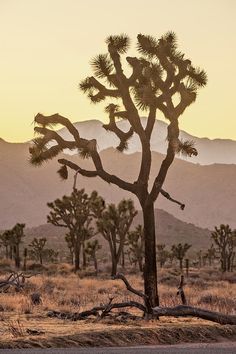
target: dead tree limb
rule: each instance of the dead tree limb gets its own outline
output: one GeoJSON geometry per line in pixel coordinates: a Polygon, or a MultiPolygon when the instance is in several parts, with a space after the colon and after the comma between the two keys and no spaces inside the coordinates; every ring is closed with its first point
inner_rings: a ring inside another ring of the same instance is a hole
{"type": "Polygon", "coordinates": [[[30,275],[26,275],[22,273],[21,273],[14,272],[10,274],[7,279],[3,280],[0,281],[0,292],[7,292],[8,290],[11,286],[15,288],[18,292],[19,291],[24,287],[25,281],[26,279],[31,277],[35,275],[36,274],[30,275]]]}
{"type": "Polygon", "coordinates": [[[146,295],[142,292],[138,290],[133,288],[130,284],[126,278],[122,273],[118,273],[112,278],[114,279],[118,279],[122,280],[125,284],[127,289],[128,290],[138,296],[143,298],[147,312],[149,312],[147,313],[153,312],[149,310],[151,310],[151,304],[147,295],[146,295]]]}
{"type": "Polygon", "coordinates": [[[161,195],[162,195],[167,199],[179,205],[180,205],[181,210],[184,210],[185,206],[185,204],[177,200],[172,198],[169,193],[165,191],[161,188],[160,191],[161,195]]]}
{"type": "Polygon", "coordinates": [[[153,313],[160,317],[162,316],[179,317],[188,317],[188,316],[200,318],[206,320],[215,322],[224,325],[228,324],[231,325],[236,325],[236,315],[228,315],[199,308],[190,306],[178,305],[180,306],[172,307],[165,307],[167,308],[155,307],[153,309],[153,313]]]}

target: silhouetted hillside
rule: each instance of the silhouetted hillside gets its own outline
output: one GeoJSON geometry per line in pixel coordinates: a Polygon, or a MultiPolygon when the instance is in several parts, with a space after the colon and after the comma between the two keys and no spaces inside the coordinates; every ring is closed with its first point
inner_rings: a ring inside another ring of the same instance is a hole
{"type": "MultiPolygon", "coordinates": [[[[56,158],[38,168],[33,167],[28,163],[29,155],[28,150],[29,144],[17,144],[2,142],[0,144],[0,164],[1,168],[0,179],[0,229],[10,228],[17,222],[24,222],[29,226],[35,226],[45,223],[48,210],[46,203],[71,192],[72,186],[72,175],[67,182],[62,182],[56,172],[59,167],[56,158]]],[[[212,228],[216,224],[227,223],[236,228],[235,208],[236,204],[236,190],[235,186],[236,176],[236,165],[226,165],[218,164],[203,166],[176,159],[169,171],[164,187],[173,197],[180,200],[187,205],[184,211],[180,210],[178,206],[168,201],[161,196],[156,203],[156,207],[167,211],[179,219],[204,227],[212,228]]],[[[111,148],[101,152],[104,168],[111,173],[117,174],[123,178],[132,181],[136,180],[140,162],[140,153],[128,154],[122,154],[111,148]]],[[[78,176],[77,188],[84,188],[89,192],[95,189],[105,198],[106,202],[117,202],[126,197],[134,197],[115,186],[106,183],[98,178],[85,178],[78,176]]],[[[153,162],[150,180],[151,182],[157,172],[163,157],[160,153],[153,153],[153,162]]],[[[78,161],[81,167],[93,168],[91,161],[79,159],[76,155],[71,158],[78,161]]],[[[136,207],[141,209],[135,198],[136,207]]]]}
{"type": "MultiPolygon", "coordinates": [[[[200,249],[204,249],[209,247],[211,243],[210,240],[210,231],[207,229],[199,228],[192,224],[181,221],[176,218],[165,211],[156,209],[155,211],[157,223],[156,224],[156,231],[157,243],[164,243],[169,246],[175,243],[182,242],[186,242],[192,244],[191,252],[194,252],[200,249]]],[[[65,249],[66,245],[64,238],[66,232],[66,228],[56,227],[50,224],[46,224],[31,228],[26,230],[26,237],[23,241],[27,244],[35,237],[47,237],[47,245],[56,249],[61,250],[65,249]]],[[[135,218],[132,226],[132,230],[137,224],[142,224],[142,215],[140,211],[135,218]]],[[[108,248],[107,243],[100,235],[99,241],[103,246],[103,250],[108,248]]]]}

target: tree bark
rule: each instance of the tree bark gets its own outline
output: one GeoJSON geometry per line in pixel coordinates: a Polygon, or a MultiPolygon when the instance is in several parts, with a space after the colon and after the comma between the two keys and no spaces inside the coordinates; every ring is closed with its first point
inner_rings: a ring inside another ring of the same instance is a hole
{"type": "Polygon", "coordinates": [[[82,245],[82,249],[83,261],[83,269],[86,269],[87,265],[87,259],[85,249],[85,245],[83,241],[82,245]]]}
{"type": "Polygon", "coordinates": [[[112,266],[111,275],[112,277],[116,275],[117,271],[117,260],[114,258],[116,257],[112,258],[112,266]]]}
{"type": "Polygon", "coordinates": [[[157,277],[156,254],[156,249],[155,228],[154,205],[153,203],[143,208],[144,233],[145,256],[144,275],[144,287],[145,295],[147,295],[150,301],[152,307],[159,306],[159,300],[157,286],[157,277]]]}
{"type": "Polygon", "coordinates": [[[93,258],[94,260],[94,267],[97,275],[98,271],[98,265],[96,256],[95,254],[93,258]]]}
{"type": "Polygon", "coordinates": [[[77,242],[75,246],[75,257],[74,261],[75,267],[75,271],[78,271],[80,268],[80,256],[81,246],[80,242],[77,242]]]}
{"type": "Polygon", "coordinates": [[[16,268],[20,268],[20,258],[19,249],[19,245],[15,246],[15,266],[16,268]]]}

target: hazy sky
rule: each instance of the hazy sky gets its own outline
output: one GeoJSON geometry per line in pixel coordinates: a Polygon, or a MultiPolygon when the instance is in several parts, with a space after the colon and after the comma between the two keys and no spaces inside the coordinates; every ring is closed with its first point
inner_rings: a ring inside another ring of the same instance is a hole
{"type": "Polygon", "coordinates": [[[236,139],[236,111],[235,107],[236,95],[235,85],[236,73],[236,0],[116,0],[89,0],[0,0],[0,136],[8,141],[25,141],[31,139],[33,135],[32,121],[37,112],[49,115],[57,112],[75,121],[93,118],[105,120],[104,103],[95,106],[91,104],[85,95],[78,90],[78,83],[91,73],[89,62],[96,54],[105,52],[104,39],[110,34],[127,33],[132,38],[134,55],[136,35],[140,33],[149,34],[159,37],[169,30],[175,31],[179,40],[179,47],[192,61],[194,65],[202,67],[207,71],[209,81],[207,87],[199,91],[198,99],[184,114],[180,119],[180,127],[197,136],[229,138],[236,139]]]}

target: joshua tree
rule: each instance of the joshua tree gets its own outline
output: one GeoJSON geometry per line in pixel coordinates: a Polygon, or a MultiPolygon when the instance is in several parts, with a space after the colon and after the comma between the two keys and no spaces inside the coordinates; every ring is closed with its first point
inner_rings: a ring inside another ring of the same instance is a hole
{"type": "Polygon", "coordinates": [[[75,270],[78,270],[80,267],[80,258],[81,246],[84,242],[86,240],[94,236],[94,228],[90,225],[95,218],[101,211],[104,207],[104,202],[102,198],[98,196],[97,192],[93,191],[89,197],[85,192],[84,189],[78,190],[74,188],[74,189],[70,196],[64,196],[60,199],[56,199],[54,202],[46,204],[51,210],[47,218],[48,222],[53,224],[53,225],[67,228],[69,230],[69,234],[71,245],[73,246],[75,262],[75,270]]]}
{"type": "Polygon", "coordinates": [[[99,244],[98,240],[95,240],[87,242],[86,246],[85,251],[88,255],[93,261],[94,263],[94,267],[97,275],[98,270],[97,253],[98,250],[102,248],[103,247],[99,244]]]}
{"type": "Polygon", "coordinates": [[[154,215],[154,203],[160,194],[171,201],[180,205],[181,209],[184,209],[184,204],[174,199],[165,191],[163,186],[168,170],[172,163],[176,154],[181,153],[191,156],[198,154],[191,141],[180,141],[179,136],[179,127],[178,120],[185,110],[189,106],[196,100],[198,88],[205,86],[207,81],[205,72],[193,66],[190,60],[185,58],[177,49],[176,35],[172,32],[168,32],[158,40],[150,36],[139,34],[137,40],[138,57],[132,57],[126,56],[126,60],[131,69],[131,74],[126,77],[120,56],[126,53],[130,45],[130,39],[125,35],[109,36],[106,41],[108,53],[99,55],[92,60],[94,75],[81,82],[80,87],[88,96],[93,103],[99,103],[108,98],[119,100],[122,106],[112,103],[107,106],[106,111],[109,117],[109,123],[104,125],[105,129],[116,134],[120,141],[117,148],[120,152],[127,148],[129,139],[135,134],[139,137],[142,146],[140,169],[137,178],[134,182],[127,181],[105,170],[100,156],[97,149],[96,139],[88,140],[80,136],[79,132],[68,119],[57,114],[46,116],[39,113],[35,117],[35,132],[39,134],[30,150],[32,164],[39,165],[44,161],[54,158],[65,149],[76,149],[84,157],[93,159],[94,168],[88,171],[69,159],[58,159],[61,166],[60,173],[63,177],[67,177],[67,167],[86,177],[98,177],[123,189],[134,194],[138,199],[143,212],[145,243],[145,254],[144,283],[145,293],[149,298],[153,306],[158,305],[156,254],[155,222],[154,215]],[[169,123],[167,136],[168,146],[166,155],[159,167],[154,167],[156,175],[153,184],[149,186],[149,179],[152,161],[150,142],[157,112],[161,112],[169,123]],[[60,124],[67,128],[73,138],[72,142],[65,140],[51,127],[56,124],[60,124]],[[125,132],[118,127],[115,121],[120,118],[126,119],[130,126],[129,130],[125,132]],[[145,111],[147,115],[146,125],[141,123],[141,111],[145,111]],[[53,141],[53,146],[48,144],[53,141]]]}
{"type": "Polygon", "coordinates": [[[59,252],[54,250],[55,249],[47,248],[44,251],[43,255],[44,259],[48,262],[55,262],[57,261],[59,252]]]}
{"type": "Polygon", "coordinates": [[[10,253],[9,250],[10,252],[11,242],[11,232],[10,234],[9,230],[7,230],[1,234],[0,235],[0,241],[1,247],[2,245],[5,249],[5,257],[8,258],[10,257],[10,253]]]}
{"type": "Polygon", "coordinates": [[[210,248],[208,248],[205,254],[205,256],[208,260],[209,264],[210,267],[212,264],[212,260],[214,260],[216,256],[216,250],[213,244],[212,244],[210,248]]]}
{"type": "Polygon", "coordinates": [[[157,244],[157,260],[158,260],[160,264],[160,268],[162,268],[166,262],[169,256],[169,252],[166,249],[166,245],[164,244],[157,244]]]}
{"type": "Polygon", "coordinates": [[[232,231],[228,224],[227,225],[221,224],[220,227],[215,227],[215,231],[211,234],[212,239],[214,242],[217,248],[217,252],[218,252],[220,256],[221,268],[222,272],[230,271],[232,270],[234,254],[234,250],[236,247],[236,230],[232,231]]]}
{"type": "Polygon", "coordinates": [[[130,200],[122,200],[117,206],[117,207],[113,204],[109,204],[105,210],[101,214],[97,222],[97,226],[98,230],[109,244],[112,262],[112,269],[111,274],[112,276],[116,275],[117,271],[117,265],[120,259],[121,253],[124,248],[125,243],[127,238],[127,235],[133,220],[137,212],[134,207],[133,201],[129,199],[130,200]]]}
{"type": "Polygon", "coordinates": [[[34,238],[32,242],[29,244],[29,248],[31,248],[30,253],[30,255],[38,261],[39,261],[42,266],[43,263],[43,258],[45,251],[45,246],[47,241],[46,238],[39,238],[41,239],[34,238]]]}
{"type": "Polygon", "coordinates": [[[16,268],[20,268],[20,245],[24,236],[24,232],[25,224],[23,224],[17,223],[13,228],[4,232],[1,240],[6,249],[6,256],[10,255],[9,256],[11,260],[12,259],[14,255],[15,264],[16,268]],[[8,250],[8,246],[9,248],[9,253],[8,250]]]}
{"type": "Polygon", "coordinates": [[[138,263],[139,269],[142,273],[143,269],[144,247],[144,231],[142,225],[138,225],[135,230],[128,232],[127,242],[129,247],[129,256],[132,263],[138,263]]]}
{"type": "Polygon", "coordinates": [[[180,268],[182,272],[183,266],[183,260],[187,252],[192,246],[186,243],[184,244],[178,243],[180,244],[174,245],[173,244],[171,250],[172,252],[174,257],[179,260],[180,264],[180,268]]]}

